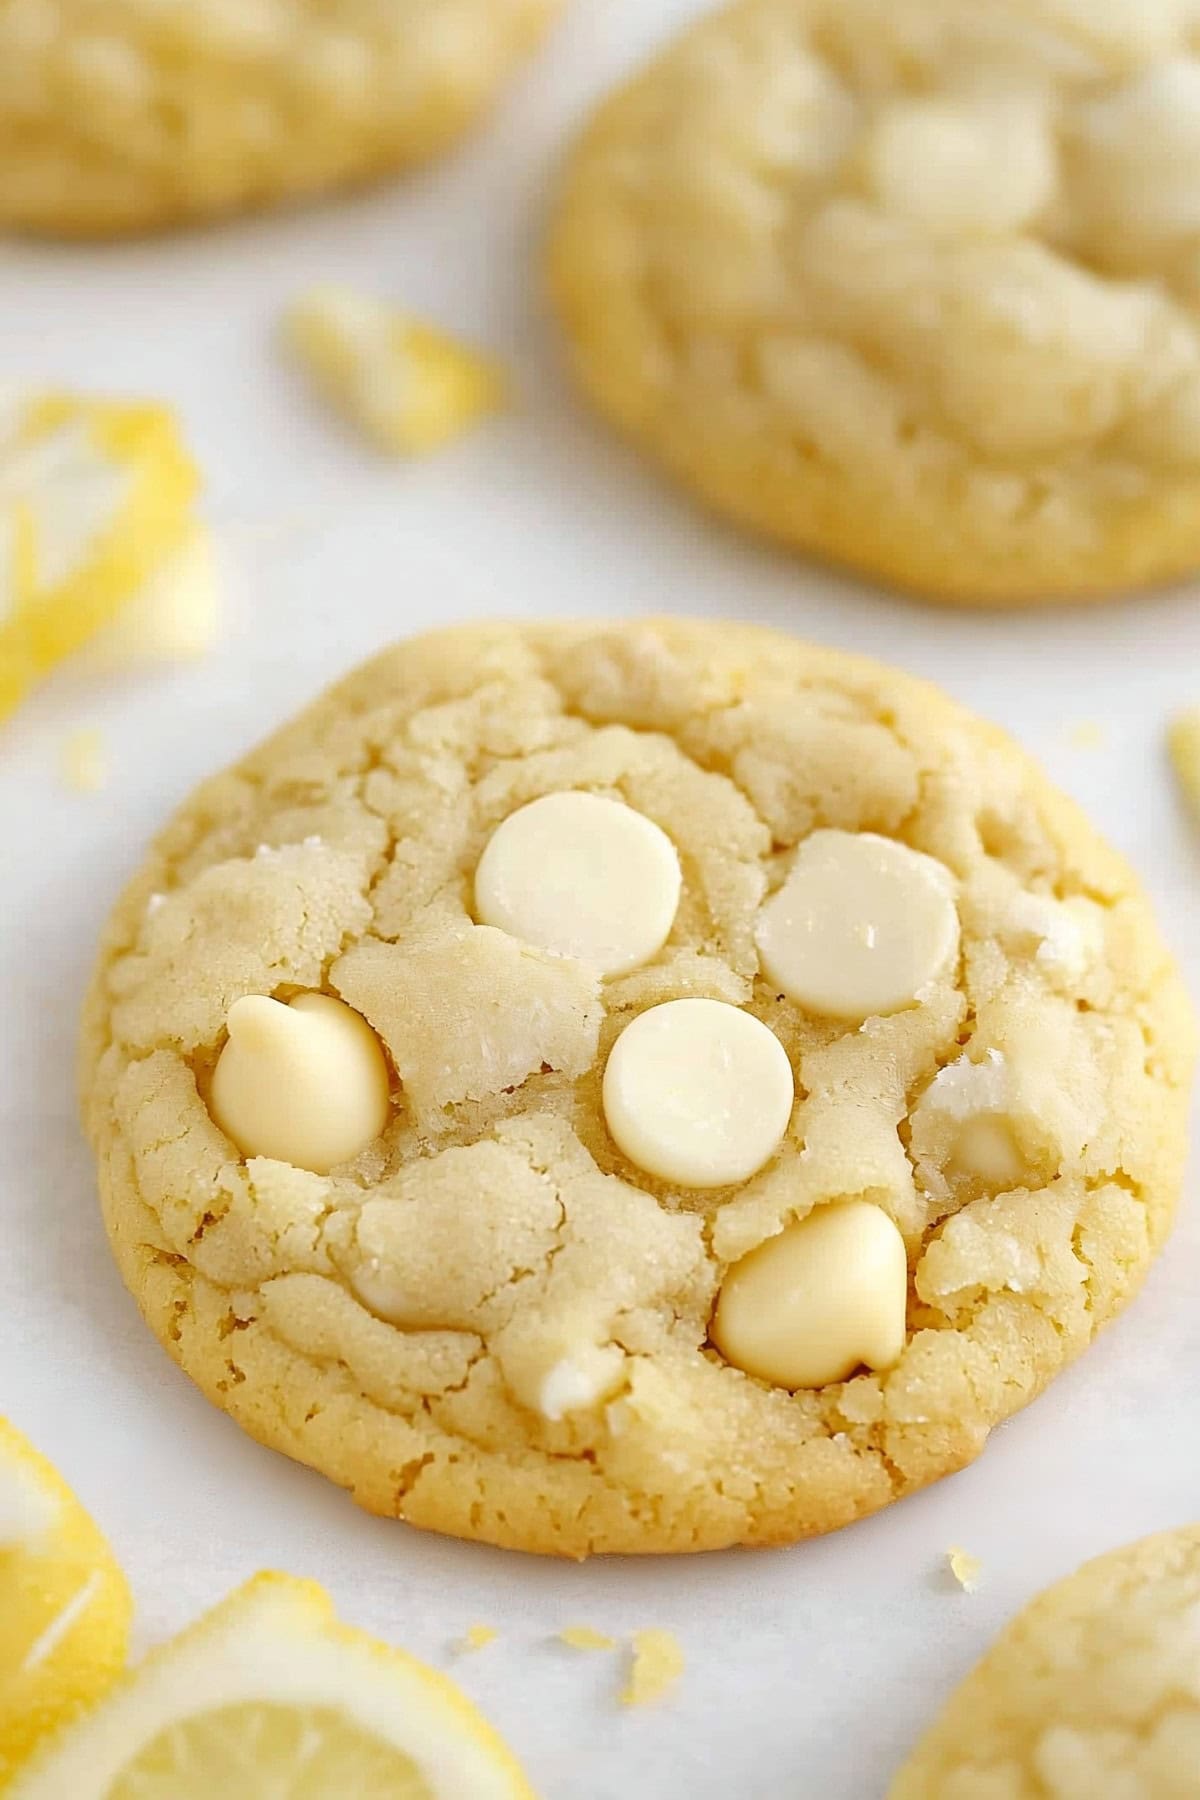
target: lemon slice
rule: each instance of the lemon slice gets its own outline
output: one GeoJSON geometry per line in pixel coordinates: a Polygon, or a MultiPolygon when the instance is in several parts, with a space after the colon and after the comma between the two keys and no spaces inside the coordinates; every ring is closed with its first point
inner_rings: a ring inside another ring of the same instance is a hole
{"type": "Polygon", "coordinates": [[[104,1538],[56,1472],[10,1424],[0,1418],[0,1790],[43,1733],[96,1698],[113,1681],[124,1664],[131,1604],[128,1588],[104,1538]]]}
{"type": "Polygon", "coordinates": [[[502,405],[507,385],[497,364],[446,335],[378,301],[344,287],[326,286],[314,289],[294,303],[284,319],[286,340],[327,398],[384,451],[413,454],[428,452],[453,438],[502,405]]]}
{"type": "Polygon", "coordinates": [[[36,680],[111,621],[182,542],[190,525],[190,508],[198,486],[197,470],[182,445],[172,412],[154,404],[123,404],[50,393],[0,404],[0,718],[12,709],[36,680]]]}
{"type": "Polygon", "coordinates": [[[211,647],[219,631],[221,604],[211,536],[199,522],[192,522],[178,549],[173,550],[120,609],[116,617],[93,637],[82,653],[81,666],[87,671],[102,674],[151,663],[175,663],[197,660],[211,647]]]}
{"type": "Polygon", "coordinates": [[[275,1574],[257,1576],[138,1669],[103,1703],[34,1761],[12,1789],[7,1800],[212,1800],[213,1795],[251,1800],[532,1800],[531,1791],[506,1747],[447,1677],[337,1621],[328,1597],[318,1585],[275,1574]]]}

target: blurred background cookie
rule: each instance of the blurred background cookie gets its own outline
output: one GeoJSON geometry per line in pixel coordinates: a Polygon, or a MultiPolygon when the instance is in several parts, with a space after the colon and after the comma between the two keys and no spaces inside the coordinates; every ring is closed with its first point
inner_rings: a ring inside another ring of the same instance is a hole
{"type": "Polygon", "coordinates": [[[990,0],[742,0],[691,29],[600,111],[575,153],[561,198],[552,248],[552,284],[583,384],[600,408],[714,506],[762,533],[929,595],[966,603],[1089,596],[1171,577],[1200,563],[1200,71],[1191,12],[1166,0],[1114,0],[1098,10],[1043,0],[998,7],[990,0]]]}
{"type": "Polygon", "coordinates": [[[1150,1537],[1091,1561],[1035,1599],[1012,1621],[954,1695],[897,1777],[889,1800],[1033,1800],[1037,1797],[1108,1796],[1113,1800],[1168,1800],[1196,1793],[1200,1759],[1200,1663],[1195,1625],[1200,1612],[1200,1526],[1192,1525],[1150,1537]]]}
{"type": "Polygon", "coordinates": [[[53,234],[101,237],[160,227],[326,190],[423,160],[450,143],[472,122],[557,8],[557,0],[6,0],[0,7],[0,227],[53,234]]]}

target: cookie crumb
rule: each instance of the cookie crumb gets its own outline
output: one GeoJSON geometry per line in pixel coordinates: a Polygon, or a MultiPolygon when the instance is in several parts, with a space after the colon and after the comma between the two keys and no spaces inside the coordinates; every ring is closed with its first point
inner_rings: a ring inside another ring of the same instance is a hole
{"type": "Polygon", "coordinates": [[[683,1672],[685,1664],[682,1648],[672,1632],[660,1629],[648,1629],[633,1633],[632,1641],[633,1651],[629,1682],[620,1696],[622,1704],[629,1706],[641,1706],[655,1701],[676,1682],[683,1672]]]}
{"type": "Polygon", "coordinates": [[[587,1625],[575,1625],[563,1628],[558,1635],[560,1642],[573,1649],[581,1651],[601,1651],[614,1649],[617,1641],[587,1625]]]}
{"type": "Polygon", "coordinates": [[[982,1565],[979,1559],[958,1546],[949,1549],[946,1553],[948,1565],[951,1573],[965,1593],[971,1594],[976,1591],[982,1571],[982,1565]]]}
{"type": "Polygon", "coordinates": [[[109,761],[103,737],[99,731],[91,728],[83,728],[70,733],[63,745],[61,763],[63,779],[69,787],[78,792],[97,792],[107,785],[110,773],[109,761]]]}
{"type": "Polygon", "coordinates": [[[1168,750],[1177,779],[1186,799],[1193,810],[1200,814],[1200,707],[1192,707],[1178,714],[1171,722],[1168,729],[1168,750]]]}
{"type": "Polygon", "coordinates": [[[428,452],[458,436],[503,405],[507,382],[495,361],[372,297],[341,286],[322,286],[294,301],[283,320],[287,344],[326,398],[385,452],[410,455],[428,452]]]}
{"type": "Polygon", "coordinates": [[[498,1638],[499,1633],[496,1628],[486,1624],[477,1623],[469,1626],[457,1646],[460,1653],[469,1653],[482,1649],[498,1638]]]}
{"type": "Polygon", "coordinates": [[[1080,750],[1094,750],[1102,748],[1105,742],[1104,728],[1097,721],[1081,720],[1068,727],[1065,732],[1066,740],[1071,747],[1080,750]]]}

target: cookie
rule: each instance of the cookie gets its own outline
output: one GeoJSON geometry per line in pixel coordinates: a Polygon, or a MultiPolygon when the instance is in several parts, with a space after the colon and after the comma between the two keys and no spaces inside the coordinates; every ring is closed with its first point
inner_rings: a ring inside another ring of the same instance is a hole
{"type": "Polygon", "coordinates": [[[743,0],[694,26],[600,110],[574,153],[558,207],[550,279],[581,383],[601,410],[713,506],[757,532],[927,596],[968,604],[1092,597],[1173,577],[1200,564],[1200,189],[1200,33],[1190,10],[1169,0],[1116,0],[1097,8],[1045,0],[743,0]]]}
{"type": "Polygon", "coordinates": [[[839,1527],[971,1461],[995,1424],[1034,1397],[1129,1298],[1168,1230],[1180,1178],[1193,1022],[1179,982],[1132,874],[1011,742],[924,684],[861,660],[739,625],[669,622],[471,625],[389,649],[181,806],[114,911],[87,1004],[81,1077],[107,1227],[123,1276],[162,1343],[211,1399],[262,1441],[328,1474],[371,1510],[444,1532],[540,1552],[675,1551],[782,1542],[839,1527]]]}
{"type": "Polygon", "coordinates": [[[484,108],[557,7],[557,0],[190,0],[163,5],[141,0],[10,0],[0,8],[0,228],[66,236],[108,237],[231,213],[359,182],[430,157],[458,137],[484,108]]]}
{"type": "Polygon", "coordinates": [[[1015,1618],[950,1700],[896,1779],[888,1800],[1070,1800],[1087,1795],[1118,1800],[1179,1800],[1196,1793],[1200,1758],[1200,1661],[1195,1624],[1200,1611],[1200,1525],[1161,1533],[1095,1559],[1040,1595],[1015,1618]]]}

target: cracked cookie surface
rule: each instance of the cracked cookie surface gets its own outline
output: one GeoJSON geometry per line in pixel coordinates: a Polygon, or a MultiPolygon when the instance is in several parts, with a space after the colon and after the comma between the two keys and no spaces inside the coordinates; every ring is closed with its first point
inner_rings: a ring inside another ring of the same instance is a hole
{"type": "Polygon", "coordinates": [[[8,0],[0,9],[0,226],[49,234],[100,237],[173,225],[316,193],[424,160],[454,140],[479,113],[557,8],[558,0],[186,0],[8,0]]]}
{"type": "Polygon", "coordinates": [[[1101,7],[1045,0],[743,0],[694,26],[600,109],[572,157],[555,225],[550,277],[582,384],[602,410],[714,506],[764,534],[935,598],[1000,603],[1093,595],[1170,578],[1200,562],[1200,204],[1193,175],[1200,144],[1200,15],[1190,0],[1113,0],[1101,7]]]}
{"type": "Polygon", "coordinates": [[[1195,1793],[1200,1760],[1200,1662],[1195,1624],[1200,1609],[1200,1526],[1193,1525],[1153,1536],[1097,1558],[1038,1596],[1012,1621],[949,1702],[895,1780],[889,1800],[1072,1800],[1084,1796],[1110,1796],[1112,1800],[1169,1800],[1195,1793]]]}
{"type": "Polygon", "coordinates": [[[624,624],[474,625],[401,644],[355,672],[238,765],[199,788],[164,830],[112,915],[85,1013],[82,1083],[107,1227],[123,1275],[160,1340],[207,1394],[259,1439],[325,1472],[370,1509],[443,1531],[542,1552],[685,1550],[780,1542],[838,1527],[972,1460],[996,1423],[1031,1399],[1129,1298],[1170,1226],[1183,1154],[1193,1021],[1179,982],[1132,873],[1008,739],[918,680],[756,628],[660,620],[624,624]],[[858,1023],[811,1014],[760,974],[755,922],[805,840],[820,829],[888,838],[941,864],[956,896],[960,946],[908,1005],[858,1023]],[[689,1189],[651,1175],[624,1158],[605,1127],[601,1078],[615,1038],[638,1014],[686,998],[743,1007],[778,1037],[795,1075],[795,1100],[783,1139],[759,1172],[734,1187],[689,1189]],[[539,796],[575,788],[627,803],[665,832],[680,856],[682,895],[667,942],[645,965],[604,980],[578,960],[529,947],[471,916],[475,866],[499,823],[539,796]],[[903,1235],[909,1267],[906,1344],[895,1366],[792,1393],[723,1361],[707,1333],[730,1267],[822,1204],[855,1198],[884,1209],[903,1235]],[[318,988],[364,1014],[388,1052],[394,1107],[382,1137],[325,1176],[236,1152],[206,1104],[230,1006],[251,993],[285,999],[318,988]]]}

